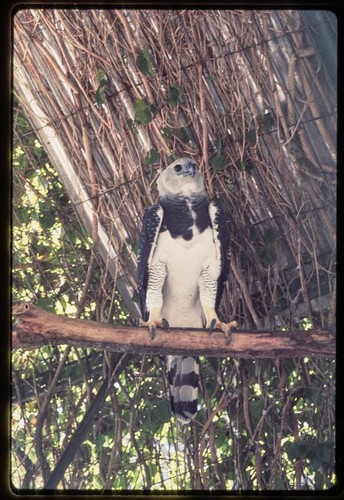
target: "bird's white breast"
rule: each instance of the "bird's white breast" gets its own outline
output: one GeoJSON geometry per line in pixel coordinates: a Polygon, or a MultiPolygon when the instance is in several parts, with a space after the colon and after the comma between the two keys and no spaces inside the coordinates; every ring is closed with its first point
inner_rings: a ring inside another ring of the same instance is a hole
{"type": "MultiPolygon", "coordinates": [[[[203,314],[201,305],[199,299],[199,278],[202,271],[205,267],[213,266],[216,261],[216,250],[214,242],[212,229],[209,227],[201,233],[196,229],[193,230],[193,236],[191,240],[186,240],[181,237],[172,238],[168,230],[160,233],[155,252],[152,261],[152,265],[158,261],[165,263],[166,267],[167,275],[163,290],[163,315],[172,326],[182,326],[203,327],[203,314]]],[[[216,267],[214,278],[216,279],[220,271],[216,267]]]]}

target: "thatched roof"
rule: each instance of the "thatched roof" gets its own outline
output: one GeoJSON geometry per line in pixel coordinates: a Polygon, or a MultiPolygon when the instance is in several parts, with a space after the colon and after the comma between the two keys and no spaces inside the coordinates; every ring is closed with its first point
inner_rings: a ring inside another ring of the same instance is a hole
{"type": "Polygon", "coordinates": [[[137,316],[137,307],[132,299],[135,288],[136,246],[140,222],[145,208],[157,199],[155,180],[158,173],[174,157],[189,155],[198,161],[205,176],[209,194],[218,196],[227,210],[232,232],[232,270],[227,297],[223,304],[225,314],[248,326],[289,324],[303,316],[324,324],[324,311],[329,307],[333,320],[335,289],[336,101],[336,56],[321,49],[335,37],[333,14],[327,12],[228,10],[142,10],[24,9],[18,11],[14,18],[13,71],[14,92],[60,175],[68,192],[105,263],[111,272],[129,310],[137,316]]]}

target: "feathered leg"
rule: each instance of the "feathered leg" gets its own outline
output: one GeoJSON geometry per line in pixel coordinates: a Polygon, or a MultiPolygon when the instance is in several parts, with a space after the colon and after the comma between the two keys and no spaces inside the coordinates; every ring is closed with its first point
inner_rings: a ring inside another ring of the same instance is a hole
{"type": "Polygon", "coordinates": [[[162,318],[162,307],[163,303],[162,290],[166,277],[166,264],[158,262],[150,267],[148,281],[146,301],[147,308],[149,312],[149,317],[147,321],[139,320],[139,324],[142,326],[148,326],[152,340],[155,336],[157,327],[163,328],[165,330],[169,330],[169,325],[166,319],[162,318]]]}
{"type": "Polygon", "coordinates": [[[216,327],[225,332],[226,343],[230,343],[232,336],[232,329],[237,327],[237,322],[233,321],[226,323],[220,321],[215,310],[215,306],[217,290],[217,279],[214,279],[211,275],[208,266],[202,270],[199,281],[200,299],[206,323],[206,328],[209,328],[210,335],[216,327]]]}

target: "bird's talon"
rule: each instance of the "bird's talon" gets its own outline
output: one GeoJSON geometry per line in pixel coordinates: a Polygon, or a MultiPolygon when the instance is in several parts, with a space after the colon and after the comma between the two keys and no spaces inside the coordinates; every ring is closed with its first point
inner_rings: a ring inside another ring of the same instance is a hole
{"type": "Polygon", "coordinates": [[[153,326],[149,326],[150,336],[151,334],[151,339],[152,341],[155,337],[156,335],[156,328],[153,324],[153,326]]]}
{"type": "Polygon", "coordinates": [[[169,324],[167,320],[163,318],[162,321],[162,326],[165,331],[168,332],[170,328],[169,324]]]}
{"type": "Polygon", "coordinates": [[[150,333],[151,339],[152,340],[155,338],[156,334],[156,328],[158,327],[163,329],[166,331],[168,331],[170,327],[169,328],[169,323],[163,317],[163,319],[143,321],[142,319],[138,319],[138,325],[141,326],[148,327],[150,333]]]}
{"type": "Polygon", "coordinates": [[[212,334],[215,328],[217,328],[224,332],[226,340],[226,344],[230,343],[232,339],[232,329],[237,327],[237,321],[232,321],[229,323],[224,323],[215,318],[213,318],[209,323],[208,321],[209,335],[211,335],[212,334]]]}
{"type": "Polygon", "coordinates": [[[225,336],[226,340],[225,341],[226,345],[231,343],[232,339],[232,329],[237,327],[237,321],[232,321],[226,325],[225,336]]]}
{"type": "Polygon", "coordinates": [[[209,335],[211,335],[212,334],[214,329],[216,325],[216,320],[215,318],[211,320],[209,327],[209,335]]]}
{"type": "Polygon", "coordinates": [[[225,344],[227,345],[231,343],[232,339],[232,333],[231,329],[228,329],[225,333],[225,344]]]}

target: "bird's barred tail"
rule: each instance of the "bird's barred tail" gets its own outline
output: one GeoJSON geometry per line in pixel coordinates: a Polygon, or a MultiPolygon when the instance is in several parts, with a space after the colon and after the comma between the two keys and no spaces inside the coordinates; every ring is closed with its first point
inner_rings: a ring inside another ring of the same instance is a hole
{"type": "Polygon", "coordinates": [[[196,357],[190,356],[167,356],[166,359],[169,385],[171,408],[177,419],[185,423],[187,423],[195,417],[197,412],[197,406],[199,379],[199,363],[196,357]]]}

